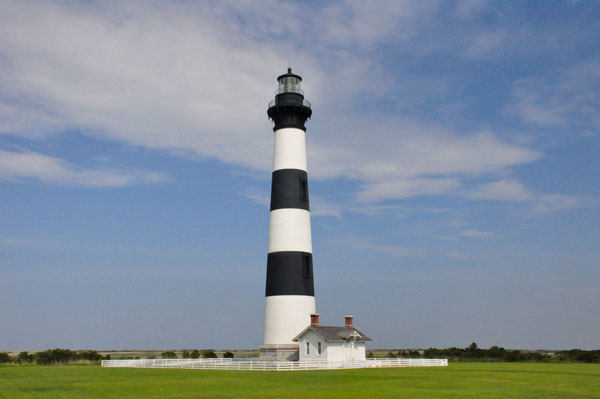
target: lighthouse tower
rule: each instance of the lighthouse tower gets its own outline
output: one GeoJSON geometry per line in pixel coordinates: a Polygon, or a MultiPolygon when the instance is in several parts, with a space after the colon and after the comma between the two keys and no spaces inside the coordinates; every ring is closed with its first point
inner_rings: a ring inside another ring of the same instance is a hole
{"type": "Polygon", "coordinates": [[[305,100],[300,84],[302,78],[294,73],[289,67],[287,73],[278,77],[278,87],[275,98],[269,105],[268,116],[274,123],[274,150],[271,197],[266,288],[264,345],[260,347],[260,359],[281,361],[298,359],[298,344],[291,340],[310,324],[310,316],[315,310],[311,232],[308,189],[305,137],[305,123],[312,113],[309,102],[305,100]]]}

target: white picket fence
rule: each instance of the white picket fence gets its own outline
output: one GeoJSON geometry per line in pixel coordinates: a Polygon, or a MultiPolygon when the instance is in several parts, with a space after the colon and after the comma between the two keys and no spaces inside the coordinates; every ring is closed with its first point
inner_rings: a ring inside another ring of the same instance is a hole
{"type": "Polygon", "coordinates": [[[312,370],[339,369],[374,368],[405,367],[443,367],[448,365],[448,359],[414,359],[396,358],[370,359],[355,361],[306,361],[286,362],[264,361],[249,359],[216,358],[218,359],[136,359],[114,360],[102,360],[101,365],[105,367],[148,368],[173,368],[196,369],[238,370],[259,371],[289,371],[312,370]]]}

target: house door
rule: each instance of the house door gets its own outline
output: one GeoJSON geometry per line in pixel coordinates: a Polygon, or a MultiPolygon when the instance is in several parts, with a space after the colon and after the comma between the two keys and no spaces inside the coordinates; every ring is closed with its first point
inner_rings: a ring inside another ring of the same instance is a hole
{"type": "Polygon", "coordinates": [[[345,348],[345,360],[357,360],[355,359],[355,355],[356,349],[355,351],[356,342],[354,338],[350,338],[346,343],[345,348]]]}

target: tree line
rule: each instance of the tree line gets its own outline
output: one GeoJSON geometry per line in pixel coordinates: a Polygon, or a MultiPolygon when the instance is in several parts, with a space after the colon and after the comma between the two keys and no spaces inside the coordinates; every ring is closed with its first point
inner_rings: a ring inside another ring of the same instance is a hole
{"type": "MultiPolygon", "coordinates": [[[[509,350],[502,347],[493,346],[488,349],[479,348],[476,343],[472,343],[471,345],[465,348],[461,348],[453,347],[444,349],[432,348],[427,349],[421,352],[414,350],[400,350],[397,352],[388,352],[385,357],[420,358],[447,358],[454,361],[504,361],[508,362],[527,361],[571,361],[595,363],[600,363],[600,350],[587,350],[577,349],[554,351],[553,352],[545,351],[509,350]]],[[[374,357],[372,351],[368,357],[374,357]]]]}
{"type": "Polygon", "coordinates": [[[9,362],[21,364],[34,363],[40,365],[65,364],[77,361],[99,361],[105,359],[110,359],[110,355],[104,356],[93,350],[74,351],[67,349],[62,349],[58,348],[32,353],[25,351],[20,352],[16,357],[11,357],[8,353],[0,352],[0,363],[9,363],[9,362]]]}
{"type": "MultiPolygon", "coordinates": [[[[514,350],[508,350],[502,347],[493,346],[488,349],[479,348],[475,342],[465,348],[452,347],[444,349],[430,348],[423,351],[409,350],[390,351],[384,356],[390,358],[447,358],[452,361],[504,361],[508,362],[527,361],[570,361],[594,363],[600,363],[600,350],[585,350],[579,349],[563,350],[551,352],[514,350]]],[[[0,352],[0,363],[35,364],[42,365],[65,364],[81,361],[97,362],[101,360],[107,360],[111,358],[110,354],[103,355],[93,350],[75,351],[57,348],[33,353],[22,351],[15,357],[11,357],[8,353],[0,352]]],[[[174,349],[162,352],[160,357],[164,359],[172,359],[181,358],[185,359],[210,358],[218,358],[217,353],[211,349],[200,351],[196,350],[182,350],[180,357],[174,349]]],[[[234,354],[229,351],[223,353],[223,358],[233,358],[234,354]]],[[[366,356],[370,358],[375,357],[372,351],[366,356]]]]}
{"type": "MultiPolygon", "coordinates": [[[[103,355],[93,350],[74,351],[67,349],[56,348],[43,351],[30,353],[26,351],[19,352],[17,356],[13,357],[4,352],[0,352],[0,363],[32,364],[45,365],[66,364],[78,361],[87,361],[98,362],[102,360],[111,360],[111,354],[103,355]]],[[[198,350],[183,350],[180,357],[184,359],[207,358],[218,358],[215,350],[209,349],[201,352],[198,350]]],[[[179,357],[177,351],[169,350],[161,353],[161,358],[166,359],[175,359],[179,357]]],[[[233,358],[234,354],[227,350],[223,355],[224,358],[233,358]]],[[[155,356],[151,356],[148,358],[155,358],[155,356]]]]}
{"type": "MultiPolygon", "coordinates": [[[[197,350],[192,350],[191,352],[188,350],[183,350],[181,354],[181,359],[197,359],[201,357],[204,358],[218,358],[217,354],[213,349],[209,349],[201,352],[197,350]]],[[[177,352],[172,350],[161,352],[161,359],[175,359],[179,358],[177,352]]],[[[229,351],[225,351],[222,358],[233,358],[234,354],[229,351]]]]}

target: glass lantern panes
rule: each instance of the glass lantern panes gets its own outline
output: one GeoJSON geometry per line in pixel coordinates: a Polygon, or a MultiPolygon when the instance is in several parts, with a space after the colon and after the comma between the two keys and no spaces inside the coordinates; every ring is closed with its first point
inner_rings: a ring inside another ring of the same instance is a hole
{"type": "Polygon", "coordinates": [[[287,76],[279,79],[279,84],[278,93],[295,93],[304,94],[300,86],[300,79],[296,77],[291,76],[287,76]]]}

